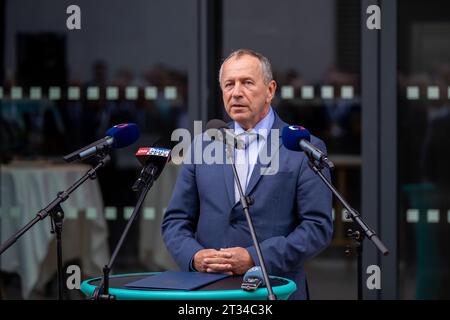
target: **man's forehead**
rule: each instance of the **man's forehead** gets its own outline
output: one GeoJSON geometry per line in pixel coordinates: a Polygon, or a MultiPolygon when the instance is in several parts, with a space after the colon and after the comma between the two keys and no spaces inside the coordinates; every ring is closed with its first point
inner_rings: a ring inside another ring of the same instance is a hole
{"type": "Polygon", "coordinates": [[[239,56],[231,58],[224,62],[223,71],[225,75],[225,73],[244,72],[258,72],[258,71],[262,73],[261,65],[258,59],[249,55],[245,55],[243,56],[239,56]]]}

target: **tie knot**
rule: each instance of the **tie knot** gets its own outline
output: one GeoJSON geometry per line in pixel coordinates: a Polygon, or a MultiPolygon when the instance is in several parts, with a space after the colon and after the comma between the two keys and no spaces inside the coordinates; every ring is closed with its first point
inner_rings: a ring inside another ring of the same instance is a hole
{"type": "Polygon", "coordinates": [[[258,134],[255,132],[244,132],[240,134],[239,133],[238,137],[244,145],[247,149],[249,145],[258,138],[258,134]]]}

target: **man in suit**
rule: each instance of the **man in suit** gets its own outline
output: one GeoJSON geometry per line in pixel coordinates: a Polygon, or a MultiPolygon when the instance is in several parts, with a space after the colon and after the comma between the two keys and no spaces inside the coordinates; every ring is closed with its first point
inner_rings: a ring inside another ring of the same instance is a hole
{"type": "MultiPolygon", "coordinates": [[[[227,56],[221,67],[219,77],[225,109],[233,121],[230,126],[240,136],[248,134],[245,149],[233,151],[243,191],[255,201],[249,208],[268,273],[292,279],[297,284],[297,290],[290,299],[308,299],[304,262],[324,249],[332,239],[331,193],[309,167],[307,159],[303,153],[290,151],[281,145],[281,136],[268,134],[267,128],[279,133],[286,125],[270,107],[276,90],[269,61],[263,55],[250,50],[240,49],[227,56]],[[270,157],[278,157],[278,166],[276,174],[262,174],[261,170],[270,165],[259,160],[258,154],[262,145],[273,146],[272,139],[279,139],[276,150],[270,150],[270,157]]],[[[162,224],[163,237],[168,249],[181,269],[186,271],[215,272],[242,275],[250,268],[259,263],[239,197],[230,164],[205,164],[185,163],[182,167],[162,224]]],[[[219,145],[220,141],[206,142],[196,136],[188,155],[192,156],[198,142],[202,151],[211,142],[219,145]]],[[[311,136],[311,142],[325,153],[325,144],[317,138],[311,136]]],[[[329,171],[323,171],[329,178],[329,171]]]]}

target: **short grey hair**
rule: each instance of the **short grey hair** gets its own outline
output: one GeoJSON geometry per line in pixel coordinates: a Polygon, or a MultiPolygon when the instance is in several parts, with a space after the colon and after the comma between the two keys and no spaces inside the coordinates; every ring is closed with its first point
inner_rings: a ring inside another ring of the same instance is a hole
{"type": "Polygon", "coordinates": [[[257,52],[250,49],[238,49],[229,54],[223,61],[219,71],[219,82],[220,84],[223,68],[223,66],[225,62],[232,58],[239,58],[245,55],[249,55],[254,57],[258,59],[259,60],[261,64],[261,68],[263,76],[264,82],[266,85],[270,83],[273,79],[273,76],[271,64],[267,57],[257,52]]]}

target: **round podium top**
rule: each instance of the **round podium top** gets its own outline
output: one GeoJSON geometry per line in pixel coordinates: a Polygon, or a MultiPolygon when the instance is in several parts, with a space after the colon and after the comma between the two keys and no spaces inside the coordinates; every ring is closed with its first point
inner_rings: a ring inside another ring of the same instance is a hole
{"type": "MultiPolygon", "coordinates": [[[[124,286],[127,284],[139,280],[152,275],[158,274],[158,272],[152,272],[148,273],[139,273],[118,275],[110,276],[109,287],[109,293],[114,296],[119,300],[267,300],[267,288],[260,288],[252,292],[245,291],[240,288],[243,278],[242,276],[234,276],[223,279],[194,290],[187,291],[183,290],[173,290],[131,289],[124,286]]],[[[287,300],[290,295],[297,289],[296,285],[292,280],[274,276],[269,276],[273,291],[279,300],[287,300]]],[[[96,287],[100,284],[102,277],[85,280],[81,285],[80,290],[88,297],[92,296],[96,287]]]]}

